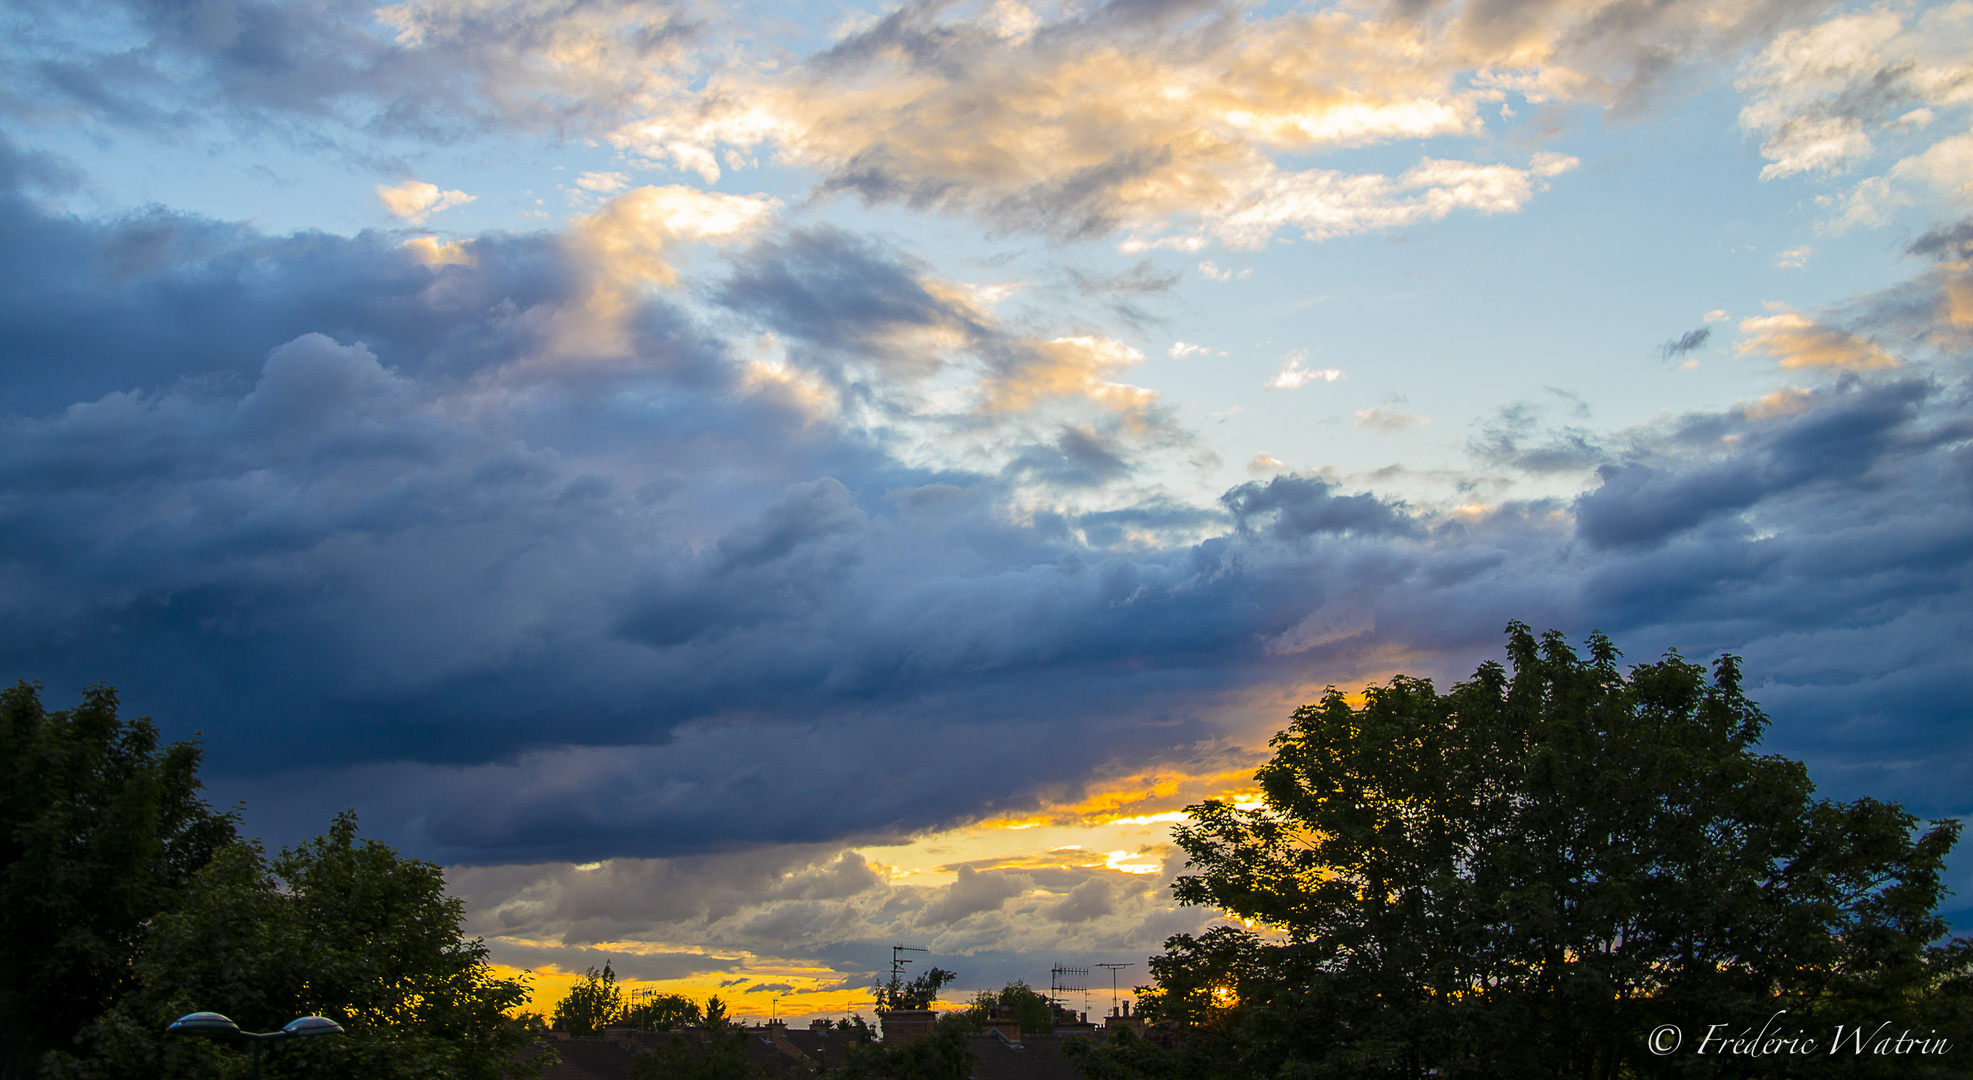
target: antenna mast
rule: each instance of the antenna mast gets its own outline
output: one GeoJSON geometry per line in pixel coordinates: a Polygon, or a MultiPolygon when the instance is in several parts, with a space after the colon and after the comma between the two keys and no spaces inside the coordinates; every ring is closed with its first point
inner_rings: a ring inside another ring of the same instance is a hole
{"type": "Polygon", "coordinates": [[[1078,992],[1084,995],[1084,1012],[1087,1008],[1087,992],[1086,979],[1089,973],[1087,968],[1070,968],[1057,963],[1051,970],[1051,986],[1050,1001],[1066,1009],[1066,1002],[1062,1000],[1061,994],[1078,992]]]}
{"type": "Polygon", "coordinates": [[[880,1006],[894,1007],[893,996],[902,988],[904,967],[915,961],[901,957],[901,953],[906,951],[929,952],[927,948],[905,946],[901,944],[894,944],[889,983],[880,985],[878,994],[880,1006]]]}
{"type": "Polygon", "coordinates": [[[1112,976],[1113,988],[1112,1015],[1118,1015],[1118,999],[1117,976],[1120,969],[1134,966],[1134,963],[1098,963],[1095,967],[1110,969],[1112,976]]]}

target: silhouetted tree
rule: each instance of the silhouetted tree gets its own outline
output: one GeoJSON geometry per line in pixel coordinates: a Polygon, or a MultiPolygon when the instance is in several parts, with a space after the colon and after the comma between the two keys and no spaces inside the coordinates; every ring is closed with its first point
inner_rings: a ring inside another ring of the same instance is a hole
{"type": "Polygon", "coordinates": [[[0,1078],[14,1080],[35,1074],[46,1051],[73,1049],[76,1036],[133,986],[132,958],[153,918],[181,902],[195,875],[235,839],[235,815],[214,812],[199,795],[199,748],[189,741],[160,746],[157,730],[148,718],[122,719],[115,690],[102,684],[87,688],[75,709],[45,711],[34,683],[18,682],[0,693],[0,1078]]]}
{"type": "Polygon", "coordinates": [[[319,1014],[339,1021],[347,1035],[283,1043],[262,1065],[269,1079],[352,1080],[445,1076],[468,1080],[495,1080],[532,1070],[514,1063],[511,1053],[529,1040],[522,1022],[506,1015],[529,998],[523,981],[494,977],[482,942],[462,938],[463,902],[445,894],[441,867],[401,856],[388,846],[358,839],[354,814],[337,816],[326,835],[267,859],[257,844],[228,844],[195,877],[181,904],[155,918],[134,961],[131,990],[84,1032],[77,1053],[55,1056],[52,1077],[92,1080],[240,1075],[246,1059],[236,1046],[162,1034],[169,1021],[193,1010],[221,1011],[249,1030],[271,1031],[297,1016],[319,1014]]]}
{"type": "Polygon", "coordinates": [[[618,987],[611,965],[607,962],[601,970],[591,967],[554,1008],[552,1018],[554,1026],[572,1035],[585,1036],[600,1034],[602,1029],[618,1021],[624,1013],[624,994],[618,987]]]}
{"type": "MultiPolygon", "coordinates": [[[[1695,1057],[1695,1043],[1715,1023],[1756,1029],[1782,1009],[1786,1028],[1829,1041],[1836,1024],[1950,1033],[1955,1046],[1966,1042],[1967,943],[1943,943],[1941,868],[1959,827],[1947,820],[1925,829],[1896,804],[1818,800],[1802,763],[1754,752],[1768,719],[1742,692],[1739,660],[1722,656],[1711,673],[1674,655],[1620,673],[1610,640],[1593,634],[1585,660],[1559,635],[1508,628],[1511,670],[1492,662],[1442,696],[1429,681],[1400,676],[1367,691],[1359,707],[1333,688],[1274,739],[1275,757],[1257,773],[1264,803],[1251,811],[1215,801],[1194,806],[1175,834],[1195,870],[1174,887],[1182,903],[1213,905],[1270,932],[1228,926],[1169,940],[1139,1007],[1173,1045],[1110,1044],[1083,1059],[1088,1076],[1438,1077],[1680,1075],[1722,1059],[1695,1057]],[[1662,1023],[1682,1027],[1682,1052],[1647,1053],[1646,1034],[1662,1023]]],[[[1724,1061],[1747,1075],[1923,1075],[1928,1068],[1963,1068],[1953,1059],[1822,1054],[1724,1061]]]]}
{"type": "Polygon", "coordinates": [[[689,998],[679,994],[659,994],[642,999],[623,1011],[623,1022],[640,1030],[655,1032],[690,1026],[700,1022],[703,1015],[700,1006],[689,998]]]}
{"type": "Polygon", "coordinates": [[[746,1060],[745,1049],[749,1035],[745,1028],[729,1019],[725,1003],[714,995],[708,999],[702,1013],[703,1022],[698,1029],[675,1032],[655,1049],[638,1055],[631,1063],[633,1080],[764,1080],[785,1075],[782,1071],[768,1068],[746,1060]]]}
{"type": "Polygon", "coordinates": [[[887,983],[876,988],[877,1007],[886,1010],[916,1010],[929,1008],[936,999],[940,990],[957,978],[956,974],[934,966],[906,983],[895,971],[887,983]]]}
{"type": "Polygon", "coordinates": [[[830,1074],[849,1080],[964,1080],[971,1075],[976,1057],[967,1039],[970,1024],[962,1011],[954,1011],[938,1018],[932,1034],[902,1046],[892,1046],[879,1042],[851,1046],[847,1062],[839,1072],[830,1074]]]}
{"type": "Polygon", "coordinates": [[[984,990],[977,993],[968,1013],[976,1022],[987,1019],[990,1012],[996,1009],[1012,1015],[1019,1023],[1022,1035],[1045,1035],[1053,1031],[1053,1012],[1046,997],[1034,990],[1023,980],[1015,980],[1005,984],[999,992],[984,990]]]}

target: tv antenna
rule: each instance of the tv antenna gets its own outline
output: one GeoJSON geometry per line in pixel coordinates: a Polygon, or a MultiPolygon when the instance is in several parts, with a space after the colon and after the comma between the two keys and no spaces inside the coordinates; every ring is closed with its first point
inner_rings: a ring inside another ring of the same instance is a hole
{"type": "Polygon", "coordinates": [[[889,994],[895,994],[902,988],[904,967],[914,961],[900,956],[904,951],[929,952],[927,948],[905,946],[897,943],[892,949],[893,954],[889,982],[879,986],[879,1004],[888,1004],[895,1008],[895,1002],[889,1000],[889,994]]]}
{"type": "Polygon", "coordinates": [[[1120,969],[1134,966],[1134,963],[1097,963],[1095,967],[1110,969],[1112,976],[1113,988],[1112,1015],[1118,1015],[1118,997],[1117,976],[1120,969]]]}
{"type": "Polygon", "coordinates": [[[891,963],[891,975],[893,980],[901,979],[904,966],[914,962],[913,960],[902,958],[901,953],[905,951],[929,952],[927,948],[905,946],[898,944],[893,946],[893,955],[891,963]]]}
{"type": "Polygon", "coordinates": [[[1066,1006],[1060,996],[1066,993],[1080,992],[1084,995],[1084,1012],[1087,1008],[1087,991],[1086,980],[1089,973],[1087,968],[1069,968],[1058,963],[1051,970],[1051,1001],[1066,1006]]]}

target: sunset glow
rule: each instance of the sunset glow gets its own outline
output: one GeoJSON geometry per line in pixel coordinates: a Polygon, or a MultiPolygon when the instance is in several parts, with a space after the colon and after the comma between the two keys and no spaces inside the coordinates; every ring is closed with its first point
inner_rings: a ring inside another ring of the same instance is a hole
{"type": "MultiPolygon", "coordinates": [[[[1254,772],[1298,706],[1409,674],[1445,688],[1502,656],[1507,621],[1617,640],[1627,663],[1736,654],[1772,724],[1765,747],[1804,761],[1825,795],[1896,800],[1924,819],[1973,817],[1973,728],[1963,722],[1973,528],[1973,2],[1029,2],[906,3],[194,0],[176,6],[16,4],[0,42],[0,231],[7,366],[0,396],[0,654],[58,706],[103,681],[174,740],[199,733],[209,794],[276,850],[354,806],[365,834],[438,864],[503,972],[532,971],[540,1009],[606,962],[628,987],[724,998],[744,1017],[864,1013],[895,944],[959,975],[951,1000],[1019,978],[1045,990],[1052,965],[1120,964],[1130,986],[1167,939],[1219,918],[1175,903],[1173,826],[1205,799],[1260,806],[1254,772]]],[[[1947,872],[1963,899],[1973,882],[1962,853],[1947,872]]]]}

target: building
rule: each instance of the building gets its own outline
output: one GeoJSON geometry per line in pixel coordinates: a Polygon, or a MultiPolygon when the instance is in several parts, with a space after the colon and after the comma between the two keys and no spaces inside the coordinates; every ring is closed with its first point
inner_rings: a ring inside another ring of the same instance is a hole
{"type": "MultiPolygon", "coordinates": [[[[555,1036],[540,1040],[519,1055],[526,1061],[552,1054],[555,1060],[543,1066],[539,1080],[633,1080],[633,1066],[640,1054],[674,1053],[705,1054],[712,1041],[702,1028],[653,1033],[613,1027],[598,1037],[555,1036]]],[[[994,1015],[984,1022],[985,1032],[966,1036],[975,1060],[970,1080],[1083,1080],[1063,1051],[1070,1039],[1102,1038],[1097,1027],[1079,1014],[1067,1014],[1057,1022],[1074,1030],[1022,1037],[1018,1022],[1009,1015],[994,1015]]],[[[750,1064],[794,1080],[842,1068],[860,1037],[858,1032],[838,1030],[826,1020],[815,1020],[804,1030],[777,1020],[742,1029],[747,1036],[742,1051],[750,1064]]],[[[900,1010],[881,1013],[885,1045],[907,1045],[932,1033],[938,1015],[930,1010],[900,1010]]],[[[650,1080],[665,1080],[660,1072],[650,1080]]]]}

